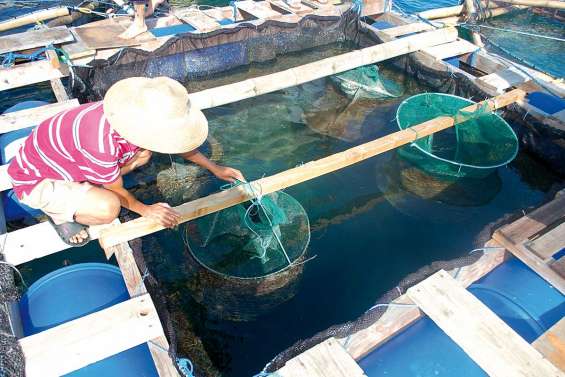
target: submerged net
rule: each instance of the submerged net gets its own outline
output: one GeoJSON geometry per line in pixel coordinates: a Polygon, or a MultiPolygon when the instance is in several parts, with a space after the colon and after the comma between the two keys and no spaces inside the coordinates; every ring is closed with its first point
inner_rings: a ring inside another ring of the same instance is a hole
{"type": "Polygon", "coordinates": [[[364,66],[338,74],[334,75],[330,77],[331,81],[339,88],[339,90],[351,98],[368,98],[372,99],[389,98],[393,98],[400,97],[403,93],[402,88],[396,83],[381,76],[377,65],[364,66]]]}
{"type": "Polygon", "coordinates": [[[237,205],[193,221],[186,228],[186,243],[191,253],[198,262],[207,268],[221,275],[239,278],[254,278],[263,277],[286,269],[304,254],[310,239],[310,230],[308,216],[299,202],[284,192],[277,192],[252,201],[237,205]]]}
{"type": "Polygon", "coordinates": [[[479,108],[473,113],[464,113],[461,109],[474,103],[469,100],[451,95],[436,93],[423,93],[409,98],[402,102],[397,111],[397,122],[400,129],[405,129],[437,117],[446,116],[464,116],[470,119],[445,130],[417,140],[409,146],[399,149],[399,154],[421,169],[433,175],[447,177],[483,177],[489,174],[496,168],[512,161],[518,152],[518,140],[513,130],[498,114],[488,113],[486,108],[479,108]]]}

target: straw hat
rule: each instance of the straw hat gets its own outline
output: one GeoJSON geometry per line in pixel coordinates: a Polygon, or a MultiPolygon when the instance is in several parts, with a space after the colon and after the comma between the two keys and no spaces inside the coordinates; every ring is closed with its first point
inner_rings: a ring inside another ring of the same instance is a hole
{"type": "Polygon", "coordinates": [[[206,140],[208,132],[208,124],[203,112],[191,105],[187,90],[178,82],[167,77],[148,78],[142,77],[134,77],[122,80],[110,87],[105,96],[103,104],[105,116],[113,129],[129,142],[147,150],[164,153],[184,153],[195,149],[206,140]]]}

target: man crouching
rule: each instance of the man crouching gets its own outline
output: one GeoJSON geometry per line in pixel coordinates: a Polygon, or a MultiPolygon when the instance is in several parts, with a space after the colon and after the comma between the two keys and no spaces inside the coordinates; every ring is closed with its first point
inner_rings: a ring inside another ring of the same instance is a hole
{"type": "Polygon", "coordinates": [[[150,161],[152,152],[177,154],[209,170],[220,179],[228,181],[245,180],[239,170],[215,164],[196,149],[206,140],[208,132],[207,120],[202,112],[191,105],[186,89],[179,83],[167,77],[149,78],[136,77],[123,80],[113,85],[101,102],[84,104],[56,115],[44,121],[33,130],[9,165],[8,170],[15,192],[21,202],[46,213],[63,241],[72,246],[82,246],[90,240],[87,229],[89,225],[107,224],[113,221],[118,215],[122,206],[143,216],[153,219],[166,227],[175,227],[181,217],[166,203],[147,205],[139,201],[124,188],[122,176],[150,161]]]}

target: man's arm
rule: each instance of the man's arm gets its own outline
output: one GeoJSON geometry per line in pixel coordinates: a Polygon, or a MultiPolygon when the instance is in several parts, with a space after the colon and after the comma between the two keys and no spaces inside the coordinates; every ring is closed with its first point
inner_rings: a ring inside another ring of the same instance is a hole
{"type": "Polygon", "coordinates": [[[238,170],[230,167],[218,165],[209,159],[196,149],[194,150],[180,155],[184,158],[208,170],[218,178],[229,182],[233,182],[237,180],[244,182],[245,179],[242,173],[238,170]]]}
{"type": "Polygon", "coordinates": [[[114,182],[103,187],[115,193],[119,198],[122,206],[144,217],[150,218],[158,222],[162,225],[168,228],[171,228],[177,225],[180,220],[180,215],[175,211],[166,203],[158,203],[151,205],[146,205],[135,198],[123,185],[123,179],[121,176],[114,182]]]}

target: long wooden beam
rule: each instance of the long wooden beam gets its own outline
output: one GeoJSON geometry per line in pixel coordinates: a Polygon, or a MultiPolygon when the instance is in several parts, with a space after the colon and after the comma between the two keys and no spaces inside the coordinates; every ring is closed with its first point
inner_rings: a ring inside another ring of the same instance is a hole
{"type": "Polygon", "coordinates": [[[449,27],[409,36],[399,39],[332,57],[271,74],[190,94],[190,99],[193,104],[202,109],[210,108],[223,105],[298,85],[366,65],[372,64],[430,47],[451,42],[457,40],[457,29],[449,27]]]}
{"type": "Polygon", "coordinates": [[[22,26],[27,25],[46,20],[68,15],[70,10],[66,7],[55,7],[57,8],[52,8],[38,11],[14,18],[10,19],[0,22],[0,32],[16,28],[22,26]]]}
{"type": "MultiPolygon", "coordinates": [[[[252,182],[248,185],[243,185],[180,205],[174,208],[181,214],[181,222],[185,222],[229,207],[249,200],[255,197],[257,193],[268,194],[306,181],[343,168],[404,145],[426,136],[445,129],[469,119],[469,115],[462,115],[457,117],[439,117],[404,130],[399,131],[339,153],[252,182]]],[[[105,248],[129,241],[164,229],[161,225],[150,219],[142,217],[128,222],[102,230],[100,236],[100,243],[105,248]]],[[[525,97],[525,92],[518,88],[509,92],[462,109],[462,113],[471,113],[480,107],[492,111],[515,102],[525,97]]]]}
{"type": "Polygon", "coordinates": [[[511,4],[515,5],[519,5],[544,8],[561,9],[561,10],[565,9],[565,1],[549,0],[496,0],[499,2],[511,4]]]}
{"type": "Polygon", "coordinates": [[[149,294],[144,294],[113,306],[33,335],[23,338],[19,341],[26,359],[26,377],[42,377],[61,376],[108,357],[136,346],[163,334],[162,326],[149,294]]]}
{"type": "Polygon", "coordinates": [[[70,109],[79,105],[78,99],[72,99],[61,102],[53,103],[38,107],[0,115],[0,133],[4,133],[32,126],[39,124],[40,122],[65,110],[70,109]]]}

